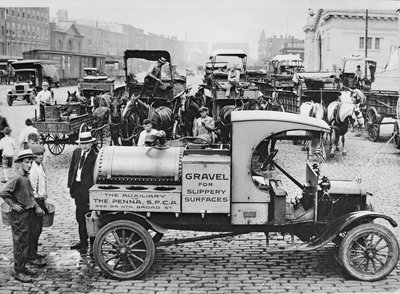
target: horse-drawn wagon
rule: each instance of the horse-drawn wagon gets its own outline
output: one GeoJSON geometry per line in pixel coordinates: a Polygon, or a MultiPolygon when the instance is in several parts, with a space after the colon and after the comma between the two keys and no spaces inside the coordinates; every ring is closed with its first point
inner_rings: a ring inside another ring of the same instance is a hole
{"type": "Polygon", "coordinates": [[[256,100],[259,96],[259,92],[258,88],[249,78],[247,71],[247,56],[245,52],[241,50],[215,50],[210,57],[210,62],[206,62],[206,71],[204,79],[210,87],[212,94],[212,115],[215,120],[217,120],[221,111],[225,105],[230,105],[240,106],[244,103],[250,100],[256,100]],[[238,84],[232,87],[229,93],[229,98],[225,96],[227,95],[226,89],[229,85],[228,78],[228,65],[236,67],[240,74],[240,79],[238,84]]]}
{"type": "Polygon", "coordinates": [[[99,147],[102,147],[104,138],[103,132],[103,128],[98,129],[94,128],[94,120],[92,114],[86,111],[86,107],[78,102],[74,103],[58,104],[49,106],[45,106],[45,121],[41,121],[36,114],[32,121],[34,127],[38,129],[42,144],[47,144],[49,150],[52,154],[57,155],[61,154],[64,149],[66,144],[76,144],[82,124],[86,124],[87,131],[91,131],[93,136],[97,139],[97,143],[99,147]]]}
{"type": "Polygon", "coordinates": [[[301,183],[274,160],[278,152],[269,155],[262,166],[273,165],[300,189],[302,197],[291,203],[284,186],[273,174],[263,175],[254,170],[252,160],[258,145],[266,139],[292,140],[297,139],[311,139],[314,152],[319,145],[322,134],[330,131],[328,124],[321,120],[288,113],[262,111],[232,112],[232,145],[218,145],[175,147],[103,147],[97,159],[95,170],[95,184],[90,190],[90,209],[96,212],[98,219],[87,216],[88,232],[95,237],[93,252],[96,263],[104,273],[111,277],[121,279],[140,278],[151,268],[157,247],[257,232],[264,232],[268,240],[269,232],[289,233],[298,237],[304,244],[278,250],[311,251],[332,242],[339,244],[339,261],[350,275],[358,279],[368,281],[379,280],[390,274],[397,264],[399,255],[398,242],[392,232],[384,226],[372,222],[379,217],[395,227],[397,223],[388,216],[372,211],[367,201],[368,195],[360,182],[334,180],[321,176],[317,158],[311,153],[305,169],[305,184],[301,183]],[[167,229],[187,230],[225,233],[177,240],[167,240],[163,242],[162,238],[167,229]]]}
{"type": "MultiPolygon", "coordinates": [[[[389,121],[383,122],[384,118],[388,118],[396,119],[398,116],[397,109],[399,94],[397,91],[378,90],[372,90],[364,93],[366,96],[366,107],[363,113],[366,121],[366,127],[369,139],[374,142],[378,140],[380,133],[380,126],[387,124],[394,124],[394,133],[398,133],[398,121],[393,122],[389,121]]],[[[395,145],[399,146],[398,144],[395,145]]]]}

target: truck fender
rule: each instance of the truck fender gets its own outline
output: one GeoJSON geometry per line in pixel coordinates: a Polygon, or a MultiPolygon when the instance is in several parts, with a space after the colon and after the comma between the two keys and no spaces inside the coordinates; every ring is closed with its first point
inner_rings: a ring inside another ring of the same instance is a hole
{"type": "Polygon", "coordinates": [[[164,228],[153,222],[149,220],[144,216],[136,213],[130,212],[110,212],[112,213],[107,213],[103,215],[102,214],[101,221],[107,223],[112,221],[121,220],[128,220],[136,222],[143,226],[143,227],[147,229],[151,229],[157,232],[158,233],[165,234],[168,230],[164,228]]]}
{"type": "Polygon", "coordinates": [[[334,239],[337,235],[350,225],[358,221],[370,222],[377,218],[381,218],[387,220],[393,227],[397,227],[397,223],[390,217],[383,214],[367,210],[363,210],[350,213],[342,216],[328,223],[322,231],[315,237],[306,245],[311,247],[316,248],[323,246],[334,239]]]}

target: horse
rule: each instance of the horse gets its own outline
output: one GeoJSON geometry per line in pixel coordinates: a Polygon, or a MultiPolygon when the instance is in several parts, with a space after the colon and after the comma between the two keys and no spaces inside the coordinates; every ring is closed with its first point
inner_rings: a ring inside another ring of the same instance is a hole
{"type": "Polygon", "coordinates": [[[328,105],[327,114],[327,122],[332,128],[330,139],[330,156],[333,157],[334,155],[334,151],[339,151],[338,143],[340,135],[342,138],[342,155],[346,155],[347,153],[344,147],[345,143],[345,137],[344,137],[348,130],[349,118],[353,117],[360,125],[364,125],[364,119],[362,114],[360,110],[360,103],[355,104],[351,103],[344,103],[335,101],[328,105]],[[335,150],[332,149],[332,131],[335,136],[334,143],[336,147],[335,150]]]}
{"type": "MultiPolygon", "coordinates": [[[[299,109],[299,113],[301,116],[312,117],[323,120],[326,118],[326,108],[321,104],[323,103],[316,103],[313,101],[308,101],[302,103],[299,109]]],[[[302,151],[306,151],[308,147],[308,141],[303,142],[304,146],[302,147],[302,151]]]]}
{"type": "Polygon", "coordinates": [[[221,132],[221,138],[222,142],[229,142],[231,138],[232,123],[231,122],[231,114],[233,111],[252,110],[260,110],[261,108],[260,104],[258,100],[249,100],[249,101],[245,103],[241,106],[229,105],[224,106],[220,112],[219,115],[219,128],[221,132]]]}
{"type": "MultiPolygon", "coordinates": [[[[361,90],[357,89],[352,90],[352,89],[347,88],[346,90],[340,92],[339,101],[345,103],[350,104],[354,104],[361,103],[360,107],[362,107],[366,102],[366,97],[364,93],[361,90]]],[[[350,119],[353,130],[357,129],[359,135],[363,126],[363,125],[358,124],[358,121],[353,117],[350,119]]]]}
{"type": "Polygon", "coordinates": [[[205,105],[205,101],[203,97],[199,91],[192,91],[192,88],[188,88],[186,91],[181,93],[174,97],[173,106],[173,113],[175,114],[175,118],[176,122],[181,126],[181,130],[180,134],[174,134],[174,138],[178,135],[184,136],[192,136],[193,124],[194,120],[199,117],[199,111],[200,107],[205,105]]]}
{"type": "Polygon", "coordinates": [[[132,146],[134,140],[138,135],[140,130],[139,125],[137,118],[134,114],[130,114],[125,118],[123,118],[122,113],[123,109],[126,104],[126,99],[123,98],[119,99],[115,98],[111,101],[110,108],[110,113],[108,122],[110,127],[111,141],[112,145],[119,146],[121,140],[121,145],[126,146],[132,146]]]}
{"type": "Polygon", "coordinates": [[[145,103],[138,98],[134,98],[129,100],[124,109],[122,115],[125,119],[130,113],[136,114],[139,119],[139,124],[142,125],[144,119],[148,119],[152,121],[156,129],[166,131],[167,137],[171,136],[174,120],[173,115],[171,108],[165,106],[161,106],[157,108],[153,108],[152,106],[145,103]]]}
{"type": "Polygon", "coordinates": [[[75,91],[73,92],[67,91],[68,97],[67,95],[66,103],[76,102],[85,103],[85,98],[80,96],[77,96],[77,92],[75,91]]]}

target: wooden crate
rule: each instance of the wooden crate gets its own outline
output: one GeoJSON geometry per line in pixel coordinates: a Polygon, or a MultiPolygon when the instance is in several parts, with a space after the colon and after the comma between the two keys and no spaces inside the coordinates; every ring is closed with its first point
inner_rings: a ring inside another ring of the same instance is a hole
{"type": "Polygon", "coordinates": [[[61,120],[61,106],[59,105],[53,105],[49,106],[45,106],[45,121],[54,121],[56,122],[61,120]]]}

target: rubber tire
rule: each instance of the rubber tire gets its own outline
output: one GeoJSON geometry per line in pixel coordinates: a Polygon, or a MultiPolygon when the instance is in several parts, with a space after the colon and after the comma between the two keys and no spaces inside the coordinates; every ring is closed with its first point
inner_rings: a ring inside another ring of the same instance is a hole
{"type": "Polygon", "coordinates": [[[13,104],[13,100],[14,100],[12,96],[11,95],[7,95],[7,102],[9,106],[12,106],[13,104]]]}
{"type": "Polygon", "coordinates": [[[394,138],[394,143],[396,148],[399,149],[400,149],[400,125],[399,127],[400,122],[399,120],[395,122],[394,125],[393,135],[395,135],[394,138]]]}
{"type": "Polygon", "coordinates": [[[341,244],[339,248],[339,259],[342,264],[344,268],[350,275],[359,280],[366,281],[376,281],[381,279],[385,277],[392,272],[392,270],[396,267],[399,257],[399,247],[397,239],[391,231],[385,227],[381,225],[372,223],[360,225],[351,230],[345,235],[341,244]],[[393,248],[391,253],[393,254],[392,258],[389,263],[382,271],[378,271],[378,274],[374,275],[367,275],[355,270],[351,263],[349,252],[353,244],[353,240],[364,233],[369,231],[378,233],[386,237],[390,243],[393,248]]]}
{"type": "Polygon", "coordinates": [[[153,240],[150,234],[144,227],[137,223],[132,221],[124,220],[119,220],[110,223],[105,226],[100,230],[96,236],[93,248],[94,257],[97,264],[102,271],[108,276],[112,278],[119,279],[134,279],[139,278],[147,273],[147,272],[151,267],[154,261],[155,255],[155,248],[153,240]],[[104,258],[101,251],[101,245],[105,236],[111,231],[117,229],[122,229],[124,228],[132,230],[135,234],[140,236],[146,246],[147,252],[146,258],[144,263],[135,271],[126,273],[121,273],[119,274],[116,272],[105,263],[104,258]]]}

